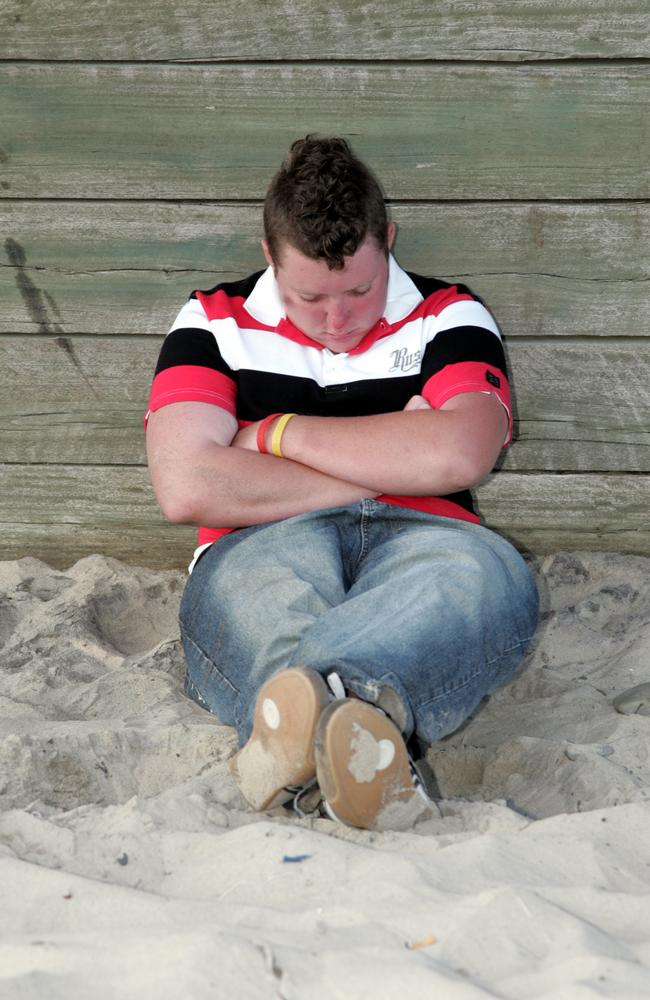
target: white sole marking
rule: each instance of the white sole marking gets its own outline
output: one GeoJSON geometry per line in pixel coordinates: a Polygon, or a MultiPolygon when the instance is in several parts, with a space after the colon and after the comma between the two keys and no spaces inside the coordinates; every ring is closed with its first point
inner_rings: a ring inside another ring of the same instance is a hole
{"type": "Polygon", "coordinates": [[[376,769],[379,771],[386,769],[391,764],[394,759],[396,751],[394,743],[388,739],[383,739],[378,742],[379,755],[376,769]]]}
{"type": "Polygon", "coordinates": [[[378,740],[367,730],[355,722],[353,727],[353,733],[350,745],[350,756],[348,762],[348,770],[357,783],[368,783],[373,781],[378,771],[383,771],[391,764],[396,755],[396,748],[393,741],[386,738],[378,740]]]}
{"type": "Polygon", "coordinates": [[[266,724],[270,729],[277,730],[280,724],[280,713],[277,705],[271,698],[265,698],[262,707],[262,715],[266,724]]]}

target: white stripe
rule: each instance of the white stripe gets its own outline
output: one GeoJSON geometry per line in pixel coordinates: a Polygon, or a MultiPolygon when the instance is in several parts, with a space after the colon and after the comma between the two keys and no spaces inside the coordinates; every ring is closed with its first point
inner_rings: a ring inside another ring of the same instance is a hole
{"type": "Polygon", "coordinates": [[[192,560],[188,567],[188,574],[191,574],[197,562],[200,555],[214,543],[209,541],[208,543],[204,543],[195,549],[192,560]]]}
{"type": "Polygon", "coordinates": [[[170,333],[177,329],[188,328],[196,328],[208,331],[211,331],[211,323],[208,319],[204,309],[199,300],[193,298],[184,303],[169,331],[170,333]]]}
{"type": "Polygon", "coordinates": [[[484,328],[495,334],[501,339],[499,328],[489,312],[481,303],[473,300],[461,300],[444,308],[437,318],[436,332],[462,326],[474,326],[484,328]]]}
{"type": "Polygon", "coordinates": [[[447,306],[437,317],[432,315],[407,322],[396,332],[378,340],[367,350],[360,354],[335,354],[326,349],[299,344],[273,331],[239,327],[233,317],[208,320],[199,300],[191,299],[181,309],[171,329],[198,328],[212,333],[224,361],[233,372],[244,369],[310,379],[321,387],[374,379],[397,378],[419,373],[425,348],[439,332],[466,325],[480,327],[500,338],[498,327],[485,307],[476,301],[460,301],[447,306]]]}
{"type": "Polygon", "coordinates": [[[418,320],[389,337],[381,339],[365,352],[354,356],[344,353],[335,354],[328,350],[299,344],[273,332],[238,328],[233,320],[215,320],[210,324],[222,357],[232,371],[244,369],[310,379],[321,387],[379,378],[399,377],[409,373],[413,374],[419,371],[422,354],[421,345],[422,321],[418,320]],[[405,371],[407,355],[410,369],[405,371]]]}
{"type": "Polygon", "coordinates": [[[211,321],[211,329],[217,342],[222,357],[231,370],[236,371],[243,369],[296,376],[318,380],[321,370],[321,349],[299,344],[273,331],[244,328],[239,329],[234,319],[225,319],[211,321]]]}

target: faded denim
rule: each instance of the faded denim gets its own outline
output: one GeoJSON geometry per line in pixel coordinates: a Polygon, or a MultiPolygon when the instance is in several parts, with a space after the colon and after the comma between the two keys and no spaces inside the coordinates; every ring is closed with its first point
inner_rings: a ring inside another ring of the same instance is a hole
{"type": "Polygon", "coordinates": [[[347,689],[372,702],[383,685],[394,689],[406,708],[405,734],[430,744],[458,728],[486,695],[509,680],[522,658],[536,626],[539,599],[532,575],[522,556],[503,538],[479,525],[366,500],[356,505],[320,511],[233,532],[212,545],[199,559],[186,585],[180,612],[181,631],[187,662],[186,693],[238,731],[241,744],[250,736],[257,691],[271,675],[289,666],[306,665],[324,674],[337,670],[347,689]]]}

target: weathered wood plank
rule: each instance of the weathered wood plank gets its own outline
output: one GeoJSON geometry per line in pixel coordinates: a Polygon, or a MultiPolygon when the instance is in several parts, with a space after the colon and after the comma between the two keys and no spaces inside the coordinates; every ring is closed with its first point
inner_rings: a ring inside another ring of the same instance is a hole
{"type": "Polygon", "coordinates": [[[521,548],[540,553],[563,549],[580,549],[650,554],[650,522],[647,515],[650,505],[650,480],[649,476],[603,475],[535,475],[498,473],[477,490],[479,510],[488,525],[506,536],[521,548]]]}
{"type": "MultiPolygon", "coordinates": [[[[159,344],[151,337],[33,337],[0,338],[0,461],[21,463],[142,464],[144,460],[143,414],[159,344]]],[[[521,338],[508,341],[507,347],[513,375],[518,440],[505,456],[503,468],[512,471],[601,471],[650,472],[650,340],[538,340],[521,338]]]]}
{"type": "Polygon", "coordinates": [[[434,4],[403,0],[398,6],[381,0],[369,0],[361,5],[350,0],[331,0],[325,5],[306,0],[269,3],[265,0],[250,0],[244,15],[237,0],[185,0],[181,8],[176,0],[160,0],[150,13],[126,0],[112,0],[110,7],[95,0],[80,5],[71,0],[49,0],[46,17],[39,5],[7,0],[0,9],[0,59],[146,60],[192,60],[405,59],[535,60],[580,57],[647,57],[650,50],[647,9],[642,0],[569,0],[541,0],[504,4],[496,0],[477,0],[469,5],[450,0],[439,0],[434,4]]]}
{"type": "MultiPolygon", "coordinates": [[[[4,489],[0,517],[0,558],[11,559],[31,554],[62,568],[95,551],[132,563],[157,567],[185,567],[194,546],[194,529],[165,524],[156,508],[145,469],[65,466],[0,466],[4,489]]],[[[540,553],[561,549],[593,549],[650,554],[650,523],[646,514],[650,506],[650,476],[526,475],[500,472],[479,490],[479,505],[486,522],[522,547],[540,553]]]]}
{"type": "Polygon", "coordinates": [[[341,64],[212,66],[19,64],[0,65],[0,99],[4,107],[0,182],[2,194],[9,197],[104,198],[259,198],[293,138],[310,131],[339,132],[353,138],[357,152],[376,169],[392,199],[501,199],[646,198],[650,193],[650,136],[645,115],[650,98],[650,69],[645,65],[493,66],[400,64],[358,66],[341,64]]]}
{"type": "Polygon", "coordinates": [[[171,525],[164,520],[154,499],[146,470],[142,468],[114,468],[107,466],[11,466],[0,466],[0,476],[3,486],[0,508],[0,558],[11,559],[30,554],[58,566],[66,566],[85,555],[100,551],[131,563],[156,567],[168,565],[186,566],[196,543],[196,531],[192,527],[171,525]]]}
{"type": "Polygon", "coordinates": [[[116,402],[72,402],[66,403],[32,399],[28,402],[17,404],[0,402],[0,460],[8,462],[46,463],[142,465],[145,461],[145,445],[143,423],[143,406],[131,403],[122,405],[116,402]]]}
{"type": "Polygon", "coordinates": [[[650,339],[622,340],[512,340],[505,345],[512,373],[516,437],[515,445],[504,454],[503,470],[593,471],[650,472],[650,392],[647,375],[650,365],[650,339]]]}
{"type": "MultiPolygon", "coordinates": [[[[209,288],[221,280],[233,280],[265,266],[260,250],[261,214],[260,205],[43,202],[0,203],[3,236],[0,248],[0,333],[142,333],[159,335],[167,329],[180,306],[193,287],[209,288]]],[[[635,336],[646,331],[650,304],[650,205],[640,202],[617,204],[484,204],[392,205],[391,213],[398,225],[396,251],[402,265],[415,271],[466,281],[491,305],[506,334],[561,336],[635,336]]]]}

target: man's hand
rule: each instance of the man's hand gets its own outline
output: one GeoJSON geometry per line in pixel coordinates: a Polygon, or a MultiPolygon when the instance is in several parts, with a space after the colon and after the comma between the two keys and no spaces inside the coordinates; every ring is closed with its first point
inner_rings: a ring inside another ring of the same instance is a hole
{"type": "Polygon", "coordinates": [[[422,409],[433,409],[424,397],[420,395],[414,395],[409,400],[405,406],[403,411],[408,411],[422,409]]]}

